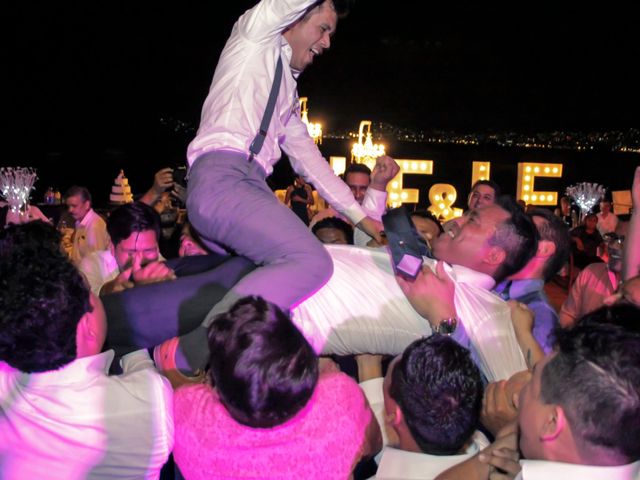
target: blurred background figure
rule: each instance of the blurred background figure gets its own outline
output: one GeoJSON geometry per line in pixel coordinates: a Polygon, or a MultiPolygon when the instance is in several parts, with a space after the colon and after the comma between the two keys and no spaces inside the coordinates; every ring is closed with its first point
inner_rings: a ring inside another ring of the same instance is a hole
{"type": "MultiPolygon", "coordinates": [[[[71,242],[70,257],[74,264],[78,265],[85,256],[95,251],[101,251],[108,248],[110,239],[106,229],[106,223],[102,217],[93,210],[91,194],[87,188],[79,186],[71,186],[65,194],[65,201],[69,214],[75,222],[72,235],[71,242]]],[[[60,229],[64,235],[63,229],[66,225],[61,225],[60,229]]]]}
{"type": "Polygon", "coordinates": [[[322,243],[329,244],[334,244],[353,245],[354,241],[354,234],[353,227],[343,220],[337,217],[328,217],[316,222],[312,228],[312,232],[322,243]]]}
{"type": "Polygon", "coordinates": [[[289,186],[287,189],[284,203],[289,206],[294,213],[308,226],[309,224],[309,217],[308,208],[314,204],[313,192],[311,187],[301,176],[297,176],[294,180],[294,184],[289,186]]]}
{"type": "Polygon", "coordinates": [[[600,212],[597,214],[598,220],[597,228],[601,235],[604,235],[608,233],[615,232],[619,220],[617,216],[612,212],[612,202],[608,199],[603,199],[600,203],[600,212]]]}

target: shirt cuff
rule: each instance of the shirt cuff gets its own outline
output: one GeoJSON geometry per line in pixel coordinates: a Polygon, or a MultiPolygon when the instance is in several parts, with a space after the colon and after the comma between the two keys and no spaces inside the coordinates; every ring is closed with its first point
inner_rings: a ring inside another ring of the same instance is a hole
{"type": "Polygon", "coordinates": [[[359,203],[355,202],[340,212],[348,218],[355,226],[367,216],[362,208],[359,203]]]}
{"type": "Polygon", "coordinates": [[[142,349],[129,353],[121,357],[120,362],[121,368],[122,366],[123,373],[127,373],[135,371],[142,370],[148,368],[155,368],[154,364],[149,355],[148,351],[145,349],[142,349]]]}
{"type": "Polygon", "coordinates": [[[366,192],[362,205],[363,209],[368,215],[376,220],[380,220],[385,211],[387,198],[387,194],[386,190],[379,190],[369,187],[366,192]]]}
{"type": "Polygon", "coordinates": [[[383,387],[383,382],[384,380],[381,376],[376,378],[372,379],[359,383],[359,385],[370,405],[384,402],[383,387]]]}

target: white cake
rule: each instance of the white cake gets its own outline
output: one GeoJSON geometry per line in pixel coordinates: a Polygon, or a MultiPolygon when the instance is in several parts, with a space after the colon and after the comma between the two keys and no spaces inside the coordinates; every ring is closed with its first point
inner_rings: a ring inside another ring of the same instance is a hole
{"type": "Polygon", "coordinates": [[[111,190],[110,198],[110,202],[118,204],[122,204],[129,203],[133,202],[133,197],[130,186],[127,179],[124,175],[123,169],[121,170],[114,183],[111,190]]]}

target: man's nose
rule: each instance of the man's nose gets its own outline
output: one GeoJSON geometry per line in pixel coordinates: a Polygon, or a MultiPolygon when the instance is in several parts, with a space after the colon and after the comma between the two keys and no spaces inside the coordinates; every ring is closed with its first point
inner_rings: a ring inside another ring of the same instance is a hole
{"type": "Polygon", "coordinates": [[[325,50],[330,48],[331,44],[331,38],[329,32],[324,32],[324,33],[321,40],[321,45],[325,50]]]}

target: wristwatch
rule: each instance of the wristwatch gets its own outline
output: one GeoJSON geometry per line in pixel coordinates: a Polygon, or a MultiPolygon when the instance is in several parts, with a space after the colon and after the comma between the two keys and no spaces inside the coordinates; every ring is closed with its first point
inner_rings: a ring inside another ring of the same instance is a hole
{"type": "Polygon", "coordinates": [[[458,321],[457,317],[455,315],[454,317],[443,319],[440,322],[433,330],[436,333],[444,335],[450,335],[454,333],[456,329],[458,321]]]}

